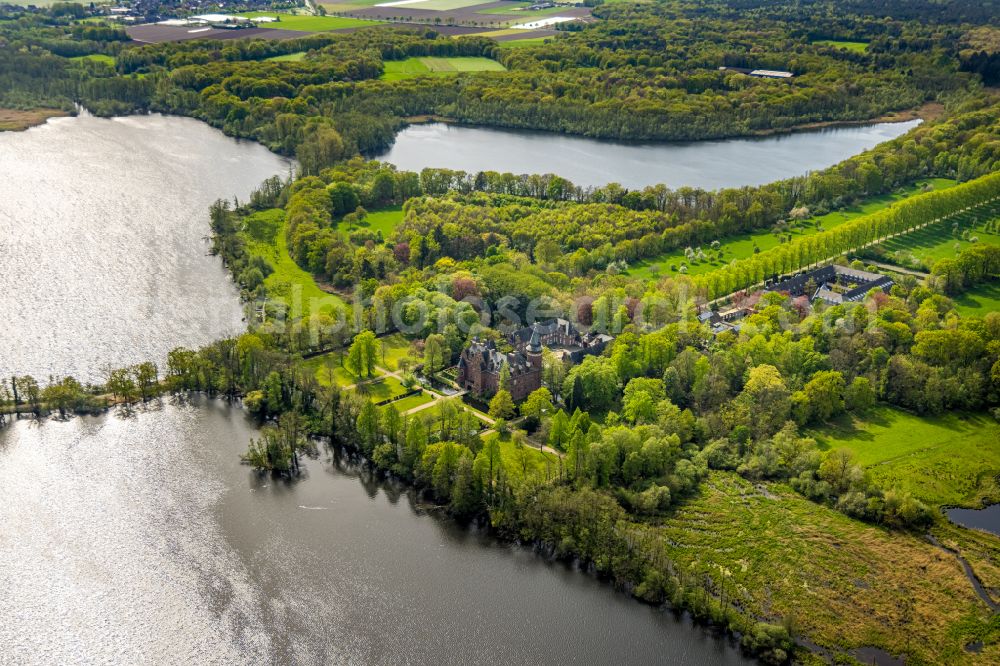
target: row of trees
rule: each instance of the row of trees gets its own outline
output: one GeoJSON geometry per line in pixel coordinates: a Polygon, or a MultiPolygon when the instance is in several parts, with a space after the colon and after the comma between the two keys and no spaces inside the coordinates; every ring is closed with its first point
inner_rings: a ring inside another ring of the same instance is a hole
{"type": "Polygon", "coordinates": [[[952,216],[980,206],[990,206],[1000,195],[1000,172],[977,179],[950,189],[914,196],[873,214],[857,218],[830,230],[800,238],[749,258],[735,261],[729,265],[694,279],[695,286],[711,300],[757,284],[781,274],[794,272],[800,269],[864,247],[929,224],[942,222],[952,216]]]}

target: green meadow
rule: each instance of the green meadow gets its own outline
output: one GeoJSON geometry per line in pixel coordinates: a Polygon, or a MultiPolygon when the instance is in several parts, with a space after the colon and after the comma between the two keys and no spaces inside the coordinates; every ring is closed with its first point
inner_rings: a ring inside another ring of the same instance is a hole
{"type": "Polygon", "coordinates": [[[980,506],[983,500],[1000,501],[1000,488],[995,480],[1000,473],[1000,426],[994,418],[979,414],[948,414],[932,417],[922,417],[889,407],[879,407],[863,419],[846,415],[831,424],[810,433],[825,450],[844,448],[852,451],[877,484],[885,488],[899,488],[930,504],[940,506],[980,506]]]}
{"type": "Polygon", "coordinates": [[[1000,202],[994,202],[990,205],[962,213],[944,222],[931,225],[900,237],[894,238],[879,245],[890,253],[898,252],[911,255],[930,268],[938,259],[955,258],[961,252],[972,246],[974,242],[996,245],[1000,245],[1000,202]]]}
{"type": "Polygon", "coordinates": [[[271,209],[252,214],[245,219],[243,235],[248,250],[251,254],[262,257],[272,266],[273,272],[265,278],[264,282],[269,298],[284,303],[294,319],[309,316],[318,303],[319,312],[328,313],[338,306],[343,306],[343,299],[320,289],[312,275],[298,266],[288,253],[284,229],[284,212],[280,209],[271,209]]]}
{"type": "Polygon", "coordinates": [[[382,79],[390,81],[419,76],[445,76],[469,72],[492,71],[505,71],[504,65],[490,59],[482,57],[415,57],[400,61],[385,61],[382,79]]]}
{"type": "MultiPolygon", "coordinates": [[[[721,261],[708,259],[701,261],[691,261],[686,259],[683,249],[674,251],[652,258],[633,263],[627,274],[648,280],[663,275],[677,275],[670,267],[674,266],[679,270],[681,264],[687,264],[687,275],[696,275],[710,272],[735,259],[743,259],[753,255],[755,246],[762,252],[778,246],[787,233],[779,235],[766,230],[720,238],[722,255],[721,261]]],[[[924,186],[929,185],[935,190],[945,189],[957,184],[952,179],[934,178],[920,181],[895,193],[872,197],[858,204],[822,215],[810,217],[798,223],[791,232],[793,239],[810,235],[820,230],[829,230],[857,217],[870,214],[923,191],[924,186]]],[[[701,246],[707,256],[713,254],[709,242],[701,246]]]]}
{"type": "Polygon", "coordinates": [[[297,62],[305,59],[306,51],[300,51],[294,53],[267,58],[268,61],[277,62],[297,62]]]}
{"type": "Polygon", "coordinates": [[[811,43],[818,45],[824,45],[856,53],[866,53],[869,45],[868,42],[854,41],[828,40],[818,40],[811,43]]]}
{"type": "Polygon", "coordinates": [[[961,294],[953,297],[956,309],[963,317],[970,316],[981,317],[990,312],[1000,312],[1000,282],[996,281],[980,285],[961,294]]]}

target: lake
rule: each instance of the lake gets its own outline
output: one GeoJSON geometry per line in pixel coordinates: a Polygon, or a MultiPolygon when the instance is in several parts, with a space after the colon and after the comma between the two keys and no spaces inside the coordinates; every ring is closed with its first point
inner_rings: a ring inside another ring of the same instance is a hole
{"type": "Polygon", "coordinates": [[[322,664],[491,663],[530,664],[599,663],[722,665],[749,664],[730,643],[669,614],[641,604],[567,565],[548,563],[526,548],[503,544],[438,517],[404,489],[374,480],[363,470],[324,449],[317,459],[306,461],[304,478],[294,483],[263,477],[238,462],[255,428],[242,409],[197,396],[190,401],[155,403],[129,416],[114,415],[37,422],[24,419],[0,430],[0,651],[18,663],[76,663],[322,664]]]}
{"type": "Polygon", "coordinates": [[[156,115],[101,119],[86,115],[58,119],[21,133],[0,132],[0,271],[7,286],[0,291],[0,376],[31,374],[43,382],[51,374],[71,374],[82,380],[99,380],[104,363],[118,367],[149,359],[162,365],[169,350],[179,345],[196,347],[244,329],[237,290],[217,257],[207,256],[208,206],[218,198],[245,197],[267,177],[287,174],[290,163],[255,143],[239,142],[196,120],[156,115]]]}
{"type": "Polygon", "coordinates": [[[391,149],[377,158],[395,164],[399,169],[417,171],[427,167],[441,167],[472,172],[487,170],[517,173],[555,173],[581,186],[596,186],[616,182],[630,189],[663,183],[672,188],[686,186],[713,189],[763,184],[825,168],[907,132],[919,124],[919,119],[907,122],[835,127],[756,138],[747,138],[689,143],[622,143],[551,133],[472,127],[440,123],[411,125],[398,134],[391,149]]]}
{"type": "Polygon", "coordinates": [[[981,509],[950,508],[945,510],[946,515],[952,522],[967,528],[983,530],[1000,536],[1000,504],[994,504],[981,509]]]}
{"type": "MultiPolygon", "coordinates": [[[[0,430],[0,652],[18,663],[518,663],[671,663],[703,666],[748,664],[733,644],[660,610],[642,605],[571,566],[546,562],[528,549],[500,542],[439,516],[403,488],[375,480],[365,470],[323,449],[296,483],[259,476],[238,462],[256,428],[240,408],[198,397],[152,404],[134,414],[16,422],[0,430]]],[[[217,198],[244,197],[267,176],[287,173],[290,163],[255,144],[236,141],[194,120],[156,116],[102,119],[84,117],[57,119],[21,134],[0,133],[0,268],[10,288],[0,291],[0,376],[66,374],[98,380],[102,366],[162,359],[175,345],[197,346],[244,328],[237,292],[217,258],[207,256],[208,205],[217,198]]],[[[912,123],[693,145],[632,146],[560,136],[430,125],[406,129],[389,155],[413,154],[437,166],[561,173],[581,183],[726,185],[761,182],[832,163],[911,127],[912,123]],[[458,163],[477,150],[479,165],[458,163]]]]}

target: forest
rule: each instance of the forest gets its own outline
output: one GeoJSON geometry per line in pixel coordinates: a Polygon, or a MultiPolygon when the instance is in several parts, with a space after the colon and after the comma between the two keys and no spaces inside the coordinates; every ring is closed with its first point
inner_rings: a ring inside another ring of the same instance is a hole
{"type": "MultiPolygon", "coordinates": [[[[152,111],[189,115],[298,159],[299,174],[266,180],[246,201],[219,201],[209,210],[213,249],[239,285],[254,323],[245,333],[196,349],[175,348],[161,367],[149,362],[107,370],[102,381],[88,387],[71,377],[13,377],[0,382],[0,422],[12,411],[65,416],[117,405],[124,411],[157,396],[200,392],[239,401],[263,424],[243,459],[262,474],[294,479],[302,459],[327,444],[352,452],[380,474],[405,481],[460,521],[476,522],[551,556],[579,562],[646,602],[670,605],[737,635],[746,651],[768,664],[807,660],[815,646],[846,663],[850,641],[819,626],[823,606],[800,594],[759,601],[760,589],[740,582],[740,560],[714,570],[705,565],[721,548],[688,559],[671,534],[694,506],[707,524],[706,499],[734,493],[740,502],[778,501],[881,542],[928,548],[927,534],[971,561],[988,589],[997,589],[997,548],[950,529],[940,499],[873,469],[849,446],[828,446],[834,427],[873,423],[887,413],[917,420],[959,415],[979,423],[988,440],[1000,415],[1000,312],[964,315],[956,299],[1000,277],[1000,246],[980,242],[930,266],[927,275],[899,272],[889,290],[873,289],[860,301],[835,305],[757,288],[816,264],[834,262],[863,269],[870,250],[926,227],[950,229],[959,215],[980,215],[994,225],[1000,190],[1000,97],[984,84],[992,67],[968,38],[991,4],[878,2],[885,14],[870,15],[855,1],[805,4],[777,2],[599,4],[594,21],[545,43],[508,51],[486,38],[380,28],[282,41],[236,40],[135,46],[118,28],[80,23],[84,9],[0,8],[0,107],[72,111],[78,103],[100,115],[152,111]],[[442,168],[409,173],[367,158],[416,115],[619,139],[699,139],[783,130],[814,122],[865,120],[931,103],[941,110],[911,132],[830,168],[764,186],[718,190],[578,186],[555,174],[466,173],[442,168]],[[515,405],[503,374],[496,395],[405,403],[454,382],[448,371],[474,338],[511,350],[508,334],[534,318],[560,317],[615,338],[602,353],[573,364],[546,349],[540,388],[515,405]],[[508,71],[381,81],[385,62],[425,55],[481,56],[500,60],[508,71]],[[797,236],[807,219],[842,210],[933,178],[956,181],[946,189],[929,188],[828,229],[816,224],[797,236]],[[325,301],[298,312],[261,248],[279,248],[325,301]],[[772,233],[777,245],[724,261],[720,243],[749,232],[772,233]],[[748,308],[738,330],[715,332],[698,317],[712,304],[748,308]],[[630,267],[682,249],[687,259],[650,277],[632,274],[630,267]],[[795,73],[791,82],[752,78],[720,67],[783,69],[795,73]],[[865,42],[863,52],[838,49],[828,41],[865,42]],[[305,58],[291,63],[267,59],[302,51],[305,58]],[[711,270],[687,276],[693,262],[711,262],[711,270]]],[[[960,619],[927,626],[921,604],[878,643],[923,663],[950,663],[972,643],[985,663],[1000,656],[997,620],[974,599],[955,612],[960,619]]],[[[961,502],[1000,499],[992,466],[961,502]]]]}

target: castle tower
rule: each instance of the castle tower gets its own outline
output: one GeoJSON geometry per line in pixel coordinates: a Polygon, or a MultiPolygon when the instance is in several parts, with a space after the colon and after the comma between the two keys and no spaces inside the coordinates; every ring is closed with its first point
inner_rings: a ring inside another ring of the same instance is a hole
{"type": "Polygon", "coordinates": [[[540,337],[540,332],[539,325],[536,321],[532,328],[532,334],[528,344],[525,349],[528,362],[531,367],[537,369],[541,369],[542,363],[542,347],[540,337]]]}

